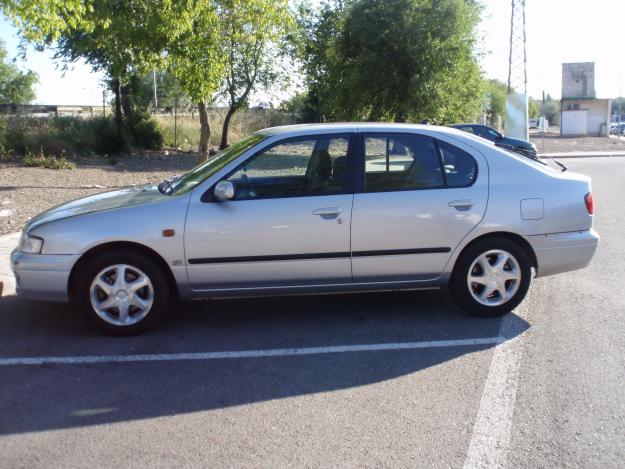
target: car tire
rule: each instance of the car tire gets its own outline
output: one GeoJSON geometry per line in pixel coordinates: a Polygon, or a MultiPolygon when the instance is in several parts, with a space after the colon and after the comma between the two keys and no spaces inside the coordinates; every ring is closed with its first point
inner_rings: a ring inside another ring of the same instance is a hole
{"type": "Polygon", "coordinates": [[[495,317],[508,313],[521,303],[527,293],[531,279],[531,266],[528,255],[524,249],[512,240],[505,238],[487,238],[476,242],[465,249],[457,260],[450,284],[452,294],[459,305],[473,315],[484,317],[495,317]]]}
{"type": "Polygon", "coordinates": [[[111,335],[125,336],[139,334],[147,330],[164,317],[168,311],[172,295],[169,283],[161,267],[149,257],[134,251],[125,249],[112,252],[104,252],[89,261],[79,274],[80,278],[75,299],[81,311],[85,312],[100,330],[111,335]]]}

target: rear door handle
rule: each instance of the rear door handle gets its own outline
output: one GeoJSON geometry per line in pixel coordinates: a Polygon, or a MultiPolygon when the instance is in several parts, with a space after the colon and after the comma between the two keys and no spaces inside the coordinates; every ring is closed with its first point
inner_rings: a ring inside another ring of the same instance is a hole
{"type": "Polygon", "coordinates": [[[471,208],[474,204],[472,200],[467,199],[464,199],[460,200],[454,200],[449,202],[448,205],[449,207],[453,207],[457,209],[466,209],[471,208]]]}
{"type": "Polygon", "coordinates": [[[328,217],[337,216],[343,211],[340,207],[328,207],[326,208],[320,208],[313,211],[312,214],[324,217],[328,217]]]}

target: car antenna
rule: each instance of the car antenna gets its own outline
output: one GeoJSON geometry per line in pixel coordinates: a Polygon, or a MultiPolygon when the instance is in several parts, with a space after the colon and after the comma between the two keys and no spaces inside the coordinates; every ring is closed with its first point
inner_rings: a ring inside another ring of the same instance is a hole
{"type": "Polygon", "coordinates": [[[567,171],[568,168],[563,164],[557,160],[553,159],[553,160],[556,164],[562,168],[562,172],[567,171]]]}

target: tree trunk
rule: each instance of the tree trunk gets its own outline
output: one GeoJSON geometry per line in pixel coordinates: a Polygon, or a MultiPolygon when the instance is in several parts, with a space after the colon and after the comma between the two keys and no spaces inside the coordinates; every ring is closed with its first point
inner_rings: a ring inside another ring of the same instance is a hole
{"type": "Polygon", "coordinates": [[[208,115],[205,101],[203,100],[198,103],[198,108],[201,128],[198,160],[198,164],[205,162],[208,158],[208,148],[211,131],[208,119],[208,115]]]}
{"type": "Polygon", "coordinates": [[[230,106],[226,115],[224,119],[222,132],[221,141],[219,149],[221,150],[225,149],[228,145],[228,137],[229,125],[232,117],[236,111],[236,109],[234,106],[230,106]]]}
{"type": "Polygon", "coordinates": [[[114,82],[115,104],[115,118],[116,130],[121,139],[122,131],[122,127],[123,123],[121,99],[121,83],[119,78],[115,78],[114,82]]]}
{"type": "Polygon", "coordinates": [[[132,106],[130,92],[130,84],[125,85],[121,86],[121,91],[122,103],[123,113],[127,121],[131,117],[132,113],[132,106]]]}

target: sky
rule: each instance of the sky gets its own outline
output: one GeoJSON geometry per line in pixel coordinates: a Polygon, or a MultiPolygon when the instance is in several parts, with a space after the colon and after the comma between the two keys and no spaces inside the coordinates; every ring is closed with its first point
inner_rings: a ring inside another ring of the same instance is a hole
{"type": "MultiPolygon", "coordinates": [[[[528,93],[534,97],[540,97],[543,91],[559,98],[561,91],[561,63],[566,62],[595,62],[595,87],[598,98],[613,98],[621,95],[621,82],[625,86],[625,59],[622,51],[623,41],[621,37],[622,22],[625,17],[625,2],[621,0],[526,0],[526,14],[528,93]]],[[[16,63],[20,68],[34,70],[39,76],[35,104],[59,104],[96,105],[102,102],[102,74],[92,72],[90,66],[81,63],[73,65],[70,70],[62,71],[52,58],[51,51],[37,52],[29,48],[25,62],[18,59],[16,63]]],[[[480,47],[484,53],[480,60],[485,76],[507,82],[510,27],[511,0],[481,0],[484,7],[480,29],[480,47]]],[[[0,16],[0,40],[4,41],[11,58],[16,55],[19,41],[16,30],[7,19],[0,16]]]]}

